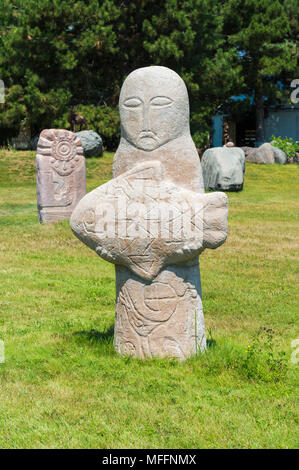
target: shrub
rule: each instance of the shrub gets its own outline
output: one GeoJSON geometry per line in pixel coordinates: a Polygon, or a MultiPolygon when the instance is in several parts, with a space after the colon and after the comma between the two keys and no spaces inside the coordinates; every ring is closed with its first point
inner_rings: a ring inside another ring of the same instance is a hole
{"type": "Polygon", "coordinates": [[[271,144],[285,152],[288,158],[292,158],[296,156],[296,152],[299,152],[299,143],[298,141],[294,142],[292,138],[286,138],[276,137],[272,134],[271,140],[271,144]]]}
{"type": "Polygon", "coordinates": [[[240,362],[240,369],[248,378],[257,379],[265,381],[275,381],[284,377],[287,370],[287,364],[284,351],[275,351],[273,342],[274,332],[271,328],[262,327],[253,334],[252,344],[247,346],[244,357],[241,357],[240,362]]]}
{"type": "MultiPolygon", "coordinates": [[[[109,150],[115,150],[118,146],[120,134],[120,124],[118,112],[118,109],[107,106],[106,107],[90,105],[78,105],[77,112],[85,117],[88,125],[88,129],[93,130],[101,136],[103,140],[104,147],[109,150]]],[[[68,121],[68,117],[70,110],[69,110],[63,114],[62,117],[54,121],[54,126],[62,128],[69,129],[70,125],[68,121]]],[[[86,128],[82,128],[83,131],[86,128]]]]}
{"type": "Polygon", "coordinates": [[[245,350],[239,345],[229,342],[223,340],[219,342],[214,339],[211,335],[207,342],[208,350],[203,354],[198,354],[191,360],[196,370],[198,366],[198,361],[203,373],[210,375],[219,375],[226,371],[231,371],[246,379],[255,380],[261,382],[274,382],[284,379],[288,370],[285,352],[277,350],[274,346],[274,332],[271,328],[261,327],[253,335],[252,339],[245,350]]]}

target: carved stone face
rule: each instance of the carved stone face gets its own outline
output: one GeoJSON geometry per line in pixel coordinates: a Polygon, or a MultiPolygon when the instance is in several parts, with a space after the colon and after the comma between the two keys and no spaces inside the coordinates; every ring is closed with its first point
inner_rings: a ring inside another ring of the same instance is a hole
{"type": "Polygon", "coordinates": [[[119,104],[122,137],[138,148],[147,151],[151,151],[159,147],[172,140],[189,133],[189,101],[186,87],[182,79],[173,71],[165,67],[154,66],[137,69],[127,77],[122,87],[119,104]]]}

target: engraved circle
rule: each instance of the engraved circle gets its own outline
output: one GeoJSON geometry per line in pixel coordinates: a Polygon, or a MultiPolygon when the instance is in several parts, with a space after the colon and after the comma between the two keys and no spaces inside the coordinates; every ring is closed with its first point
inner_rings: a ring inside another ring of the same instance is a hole
{"type": "Polygon", "coordinates": [[[135,345],[131,342],[130,341],[126,341],[123,345],[123,354],[129,356],[135,356],[136,354],[136,349],[135,345]]]}
{"type": "Polygon", "coordinates": [[[55,158],[62,161],[69,161],[73,159],[75,157],[76,153],[76,146],[70,141],[66,139],[62,139],[64,140],[55,141],[52,148],[55,158]]]}

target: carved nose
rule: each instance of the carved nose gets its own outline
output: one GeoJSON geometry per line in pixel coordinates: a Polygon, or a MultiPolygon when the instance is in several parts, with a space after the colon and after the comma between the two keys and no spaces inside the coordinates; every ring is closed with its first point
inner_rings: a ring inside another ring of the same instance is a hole
{"type": "Polygon", "coordinates": [[[150,127],[149,110],[147,106],[144,106],[143,117],[143,131],[145,131],[147,132],[151,130],[150,127]]]}

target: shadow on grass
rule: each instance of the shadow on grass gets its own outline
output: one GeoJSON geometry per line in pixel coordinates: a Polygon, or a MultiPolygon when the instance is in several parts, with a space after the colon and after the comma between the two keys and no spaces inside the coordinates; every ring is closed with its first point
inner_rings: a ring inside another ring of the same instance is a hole
{"type": "Polygon", "coordinates": [[[206,340],[207,348],[207,349],[211,349],[215,347],[217,343],[215,342],[217,341],[212,338],[210,338],[206,340]]]}
{"type": "Polygon", "coordinates": [[[212,331],[209,327],[207,330],[207,334],[208,336],[206,340],[206,342],[207,350],[215,347],[217,343],[215,339],[213,337],[212,331]]]}
{"type": "Polygon", "coordinates": [[[94,344],[94,343],[107,345],[113,343],[114,329],[114,325],[111,325],[109,328],[103,331],[99,331],[94,329],[92,329],[88,331],[86,330],[74,332],[73,334],[82,339],[94,344]]]}
{"type": "MultiPolygon", "coordinates": [[[[104,345],[108,345],[113,344],[114,330],[114,325],[111,325],[109,328],[103,331],[99,331],[94,329],[88,330],[77,331],[72,334],[77,337],[83,340],[93,344],[104,345]]],[[[216,340],[211,337],[207,339],[207,349],[213,349],[217,344],[216,340]]]]}

